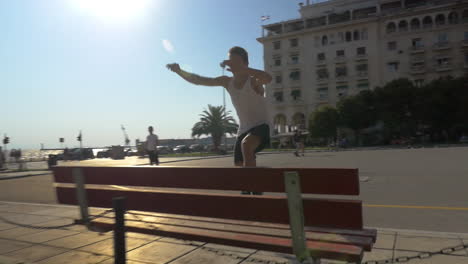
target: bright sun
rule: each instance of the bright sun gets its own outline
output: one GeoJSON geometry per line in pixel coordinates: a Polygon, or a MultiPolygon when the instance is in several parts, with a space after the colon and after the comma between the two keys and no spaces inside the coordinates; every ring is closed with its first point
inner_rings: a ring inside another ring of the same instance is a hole
{"type": "Polygon", "coordinates": [[[71,0],[76,6],[89,14],[97,17],[107,21],[124,21],[137,18],[145,14],[144,13],[149,7],[151,0],[71,0]]]}

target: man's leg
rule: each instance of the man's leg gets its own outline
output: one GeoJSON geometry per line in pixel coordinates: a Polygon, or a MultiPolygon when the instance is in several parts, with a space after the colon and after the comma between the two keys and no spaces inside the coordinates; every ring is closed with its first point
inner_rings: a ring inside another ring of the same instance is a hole
{"type": "Polygon", "coordinates": [[[244,166],[247,167],[256,167],[255,151],[261,143],[261,139],[259,136],[253,135],[249,133],[242,141],[241,145],[242,147],[242,151],[244,162],[244,166]]]}
{"type": "Polygon", "coordinates": [[[148,150],[147,152],[150,163],[151,166],[152,164],[152,158],[151,151],[148,150]]]}
{"type": "Polygon", "coordinates": [[[154,158],[155,164],[159,166],[159,160],[158,153],[156,150],[154,153],[154,158]]]}

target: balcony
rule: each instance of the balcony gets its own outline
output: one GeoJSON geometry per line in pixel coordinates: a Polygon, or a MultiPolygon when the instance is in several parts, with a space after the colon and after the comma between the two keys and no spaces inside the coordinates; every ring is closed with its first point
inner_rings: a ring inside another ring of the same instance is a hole
{"type": "Polygon", "coordinates": [[[433,49],[433,50],[438,51],[450,49],[451,47],[449,43],[450,42],[443,41],[445,42],[439,42],[434,44],[433,49]]]}
{"type": "Polygon", "coordinates": [[[316,66],[324,66],[328,63],[327,62],[324,58],[324,60],[317,60],[316,66]]]}
{"type": "Polygon", "coordinates": [[[317,77],[317,83],[327,83],[329,82],[329,78],[327,77],[317,77]]]}
{"type": "Polygon", "coordinates": [[[423,56],[415,56],[417,57],[412,57],[410,58],[410,62],[414,64],[417,63],[424,63],[425,61],[425,57],[423,56]]]}
{"type": "Polygon", "coordinates": [[[410,47],[410,53],[413,54],[424,53],[425,51],[425,47],[422,45],[416,45],[418,46],[414,46],[410,47]]]}
{"type": "Polygon", "coordinates": [[[368,72],[366,71],[358,71],[357,74],[358,77],[363,78],[367,78],[368,76],[368,72]]]}
{"type": "Polygon", "coordinates": [[[463,40],[461,42],[461,46],[467,48],[468,46],[468,39],[463,40]]]}
{"type": "Polygon", "coordinates": [[[338,56],[334,58],[335,62],[336,63],[346,63],[346,57],[344,56],[338,56]]]}
{"type": "Polygon", "coordinates": [[[336,76],[335,78],[336,82],[344,82],[348,80],[348,76],[346,75],[339,75],[341,76],[336,76]]]}
{"type": "Polygon", "coordinates": [[[426,73],[426,67],[424,65],[420,65],[418,66],[412,66],[410,69],[410,73],[413,74],[422,74],[426,73]]]}
{"type": "Polygon", "coordinates": [[[443,64],[436,64],[434,67],[437,72],[441,72],[454,70],[453,69],[452,63],[445,63],[443,64]]]}
{"type": "Polygon", "coordinates": [[[360,61],[367,60],[368,59],[368,55],[366,54],[358,54],[359,55],[356,55],[355,59],[356,61],[360,61]]]}

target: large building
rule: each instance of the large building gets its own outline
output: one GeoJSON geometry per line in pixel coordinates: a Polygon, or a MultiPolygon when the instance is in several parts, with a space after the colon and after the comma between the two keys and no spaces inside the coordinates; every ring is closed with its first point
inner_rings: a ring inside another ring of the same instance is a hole
{"type": "Polygon", "coordinates": [[[265,69],[274,76],[272,83],[267,86],[267,98],[271,102],[270,117],[275,125],[275,133],[283,133],[299,127],[307,127],[310,114],[323,105],[336,105],[340,98],[382,85],[394,79],[403,77],[413,80],[416,85],[421,85],[431,80],[446,76],[460,76],[468,73],[468,0],[331,0],[326,2],[300,4],[300,18],[263,26],[263,36],[257,40],[264,45],[264,59],[265,69]]]}

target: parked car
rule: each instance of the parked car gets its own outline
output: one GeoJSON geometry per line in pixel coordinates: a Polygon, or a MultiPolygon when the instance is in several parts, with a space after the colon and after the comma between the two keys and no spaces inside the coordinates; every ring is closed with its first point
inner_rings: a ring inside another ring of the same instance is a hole
{"type": "Polygon", "coordinates": [[[190,145],[189,149],[194,152],[200,152],[205,150],[205,147],[203,145],[197,144],[192,144],[194,145],[190,145]]]}
{"type": "Polygon", "coordinates": [[[185,145],[179,145],[175,147],[174,150],[175,153],[186,153],[191,152],[190,148],[185,145]]]}
{"type": "Polygon", "coordinates": [[[106,150],[99,151],[97,154],[97,158],[109,158],[110,156],[110,149],[106,149],[106,150]]]}
{"type": "Polygon", "coordinates": [[[170,147],[166,146],[157,146],[157,150],[158,154],[162,155],[172,153],[172,149],[170,147]]]}
{"type": "Polygon", "coordinates": [[[138,154],[137,150],[128,149],[125,151],[125,155],[128,156],[138,156],[138,154]]]}

